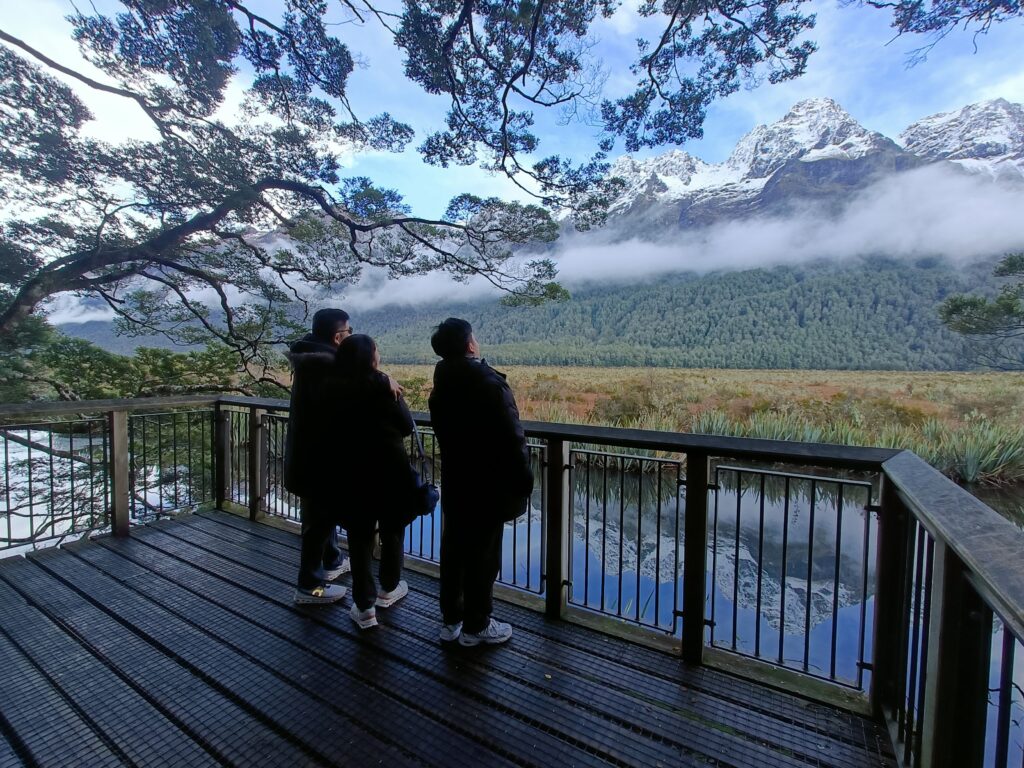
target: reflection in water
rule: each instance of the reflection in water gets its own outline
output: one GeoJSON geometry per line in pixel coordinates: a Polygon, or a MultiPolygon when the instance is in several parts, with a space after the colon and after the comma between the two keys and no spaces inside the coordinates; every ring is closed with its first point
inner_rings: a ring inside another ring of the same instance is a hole
{"type": "MultiPolygon", "coordinates": [[[[870,658],[876,519],[870,510],[871,488],[867,483],[769,475],[721,469],[717,474],[716,489],[709,493],[708,592],[711,643],[743,653],[858,685],[863,683],[860,663],[870,658]]],[[[570,602],[679,635],[681,610],[685,491],[679,483],[681,469],[675,462],[644,459],[661,471],[620,471],[597,458],[581,454],[574,470],[570,602]]]]}

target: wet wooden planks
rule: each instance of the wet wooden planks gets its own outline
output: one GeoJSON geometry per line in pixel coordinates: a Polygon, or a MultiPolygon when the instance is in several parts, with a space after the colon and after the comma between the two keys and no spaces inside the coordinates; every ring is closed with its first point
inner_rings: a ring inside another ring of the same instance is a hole
{"type": "Polygon", "coordinates": [[[508,646],[481,649],[443,648],[438,642],[437,583],[428,577],[409,572],[410,596],[392,608],[378,611],[381,628],[360,634],[348,617],[349,598],[334,606],[297,607],[291,604],[299,538],[289,532],[215,511],[134,530],[128,539],[104,538],[0,562],[0,665],[5,679],[0,706],[0,768],[9,765],[328,765],[547,766],[551,765],[754,766],[765,768],[894,766],[884,730],[870,721],[712,670],[687,668],[677,658],[499,602],[496,612],[516,628],[508,646]]]}

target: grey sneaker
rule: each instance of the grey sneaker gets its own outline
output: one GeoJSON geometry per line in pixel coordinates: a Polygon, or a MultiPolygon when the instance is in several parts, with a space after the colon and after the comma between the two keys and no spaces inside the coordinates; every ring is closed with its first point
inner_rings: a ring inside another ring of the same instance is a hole
{"type": "Polygon", "coordinates": [[[378,607],[386,608],[391,606],[402,598],[408,594],[408,586],[406,582],[402,579],[395,588],[389,592],[381,591],[378,594],[375,605],[378,607]]]}
{"type": "Polygon", "coordinates": [[[332,581],[344,574],[350,572],[351,568],[350,559],[346,557],[339,565],[334,568],[323,568],[325,580],[332,581]]]}
{"type": "Polygon", "coordinates": [[[346,588],[342,586],[330,584],[326,584],[307,590],[300,588],[296,588],[293,599],[295,604],[323,604],[336,602],[342,599],[346,593],[346,588]]]}
{"type": "Polygon", "coordinates": [[[512,625],[491,618],[487,626],[478,633],[461,632],[458,638],[460,645],[470,647],[482,644],[500,644],[508,641],[512,635],[512,625]]]}
{"type": "Polygon", "coordinates": [[[378,626],[376,615],[375,607],[373,606],[364,611],[360,610],[354,602],[350,610],[350,616],[360,629],[367,629],[378,626]]]}
{"type": "Polygon", "coordinates": [[[463,623],[459,622],[454,624],[443,624],[439,636],[440,642],[452,642],[458,640],[461,634],[463,623]]]}

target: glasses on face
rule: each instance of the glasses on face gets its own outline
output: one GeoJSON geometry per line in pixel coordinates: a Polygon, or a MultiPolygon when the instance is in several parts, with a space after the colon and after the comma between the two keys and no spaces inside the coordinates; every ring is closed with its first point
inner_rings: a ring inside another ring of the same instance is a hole
{"type": "Polygon", "coordinates": [[[343,335],[352,335],[354,332],[354,328],[350,327],[339,329],[338,332],[343,335]]]}

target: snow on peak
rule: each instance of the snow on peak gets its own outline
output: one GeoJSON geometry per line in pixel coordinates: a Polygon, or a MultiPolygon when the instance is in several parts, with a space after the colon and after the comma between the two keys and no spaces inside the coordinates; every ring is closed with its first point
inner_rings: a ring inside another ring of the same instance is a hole
{"type": "Polygon", "coordinates": [[[822,97],[804,100],[794,105],[782,119],[770,125],[759,125],[740,140],[725,164],[745,178],[765,178],[793,158],[812,160],[834,157],[850,159],[860,157],[890,141],[876,132],[868,131],[855,120],[834,100],[822,97]]]}
{"type": "Polygon", "coordinates": [[[933,115],[913,123],[900,134],[899,139],[905,150],[934,161],[946,160],[958,163],[967,170],[988,172],[995,176],[1005,173],[1024,174],[1024,106],[999,98],[969,105],[957,110],[933,115]]]}

